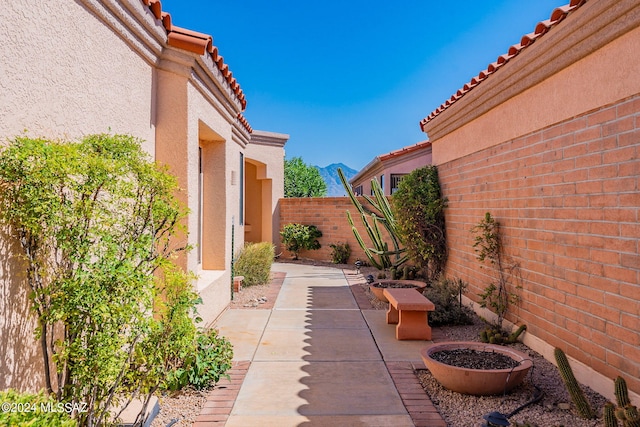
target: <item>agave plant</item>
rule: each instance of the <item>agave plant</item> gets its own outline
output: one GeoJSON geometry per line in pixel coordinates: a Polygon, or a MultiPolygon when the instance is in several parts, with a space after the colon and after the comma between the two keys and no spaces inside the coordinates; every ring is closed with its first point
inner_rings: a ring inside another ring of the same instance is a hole
{"type": "Polygon", "coordinates": [[[344,175],[343,171],[339,168],[338,173],[343,186],[360,216],[366,231],[372,243],[372,248],[367,245],[355,225],[351,213],[347,210],[347,217],[356,239],[372,265],[381,271],[391,268],[397,269],[409,259],[405,248],[401,248],[402,243],[399,236],[396,222],[389,203],[376,179],[371,180],[373,198],[363,194],[364,199],[376,210],[370,209],[362,204],[354,194],[344,175]],[[391,240],[392,250],[389,246],[389,243],[384,240],[380,224],[385,228],[391,240]]]}

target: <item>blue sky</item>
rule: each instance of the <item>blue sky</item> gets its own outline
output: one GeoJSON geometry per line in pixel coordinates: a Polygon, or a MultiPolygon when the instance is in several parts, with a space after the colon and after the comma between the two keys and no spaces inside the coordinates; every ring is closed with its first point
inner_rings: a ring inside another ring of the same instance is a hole
{"type": "Polygon", "coordinates": [[[568,0],[540,0],[440,1],[410,0],[390,2],[353,0],[327,0],[319,2],[271,0],[240,0],[223,2],[208,0],[162,0],[163,11],[171,13],[173,25],[210,34],[247,97],[246,117],[253,128],[289,134],[291,138],[285,147],[287,158],[299,156],[307,163],[322,166],[342,162],[358,171],[376,156],[426,139],[426,135],[420,131],[419,122],[522,37],[533,30],[538,22],[549,18],[554,8],[566,4],[568,0]]]}

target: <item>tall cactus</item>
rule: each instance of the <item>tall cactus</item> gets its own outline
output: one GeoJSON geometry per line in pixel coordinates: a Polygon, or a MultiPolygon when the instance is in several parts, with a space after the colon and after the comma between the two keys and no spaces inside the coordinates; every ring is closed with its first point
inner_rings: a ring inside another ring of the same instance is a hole
{"type": "Polygon", "coordinates": [[[355,225],[351,213],[347,210],[347,217],[356,239],[373,266],[380,270],[399,267],[408,260],[405,249],[401,247],[401,243],[398,234],[397,225],[389,203],[376,179],[372,179],[371,182],[374,198],[365,195],[363,196],[373,207],[377,212],[365,208],[356,197],[343,172],[339,167],[338,172],[341,182],[353,204],[360,214],[364,227],[374,247],[368,247],[355,225]],[[391,240],[394,249],[390,249],[388,243],[384,241],[379,224],[382,224],[387,231],[391,240]]]}
{"type": "Polygon", "coordinates": [[[628,390],[626,382],[622,377],[618,376],[614,381],[615,389],[615,394],[618,407],[615,412],[616,417],[623,421],[623,427],[640,427],[640,415],[637,408],[631,404],[628,394],[628,390]]]}
{"type": "Polygon", "coordinates": [[[554,355],[562,378],[577,409],[579,414],[582,418],[589,419],[595,418],[591,407],[575,377],[565,354],[560,348],[555,348],[554,355]]]}

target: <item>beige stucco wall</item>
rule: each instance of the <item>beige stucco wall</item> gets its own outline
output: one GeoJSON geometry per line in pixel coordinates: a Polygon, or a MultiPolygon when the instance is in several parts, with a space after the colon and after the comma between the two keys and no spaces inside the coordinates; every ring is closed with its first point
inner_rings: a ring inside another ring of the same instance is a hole
{"type": "MultiPolygon", "coordinates": [[[[18,2],[5,2],[0,9],[0,88],[0,145],[24,132],[31,137],[74,139],[86,134],[107,132],[131,134],[145,140],[144,148],[154,155],[155,115],[152,96],[154,87],[153,52],[159,48],[158,40],[161,34],[151,27],[139,29],[136,48],[123,41],[121,36],[105,25],[100,16],[112,13],[95,1],[75,2],[25,0],[18,2]],[[139,49],[145,49],[146,55],[140,55],[139,49]]],[[[4,234],[0,239],[0,323],[0,389],[11,387],[36,390],[43,386],[40,349],[33,339],[36,322],[29,308],[28,292],[24,278],[24,267],[18,260],[19,246],[4,234]]],[[[122,20],[131,19],[132,11],[146,17],[140,2],[126,1],[127,8],[120,8],[122,20]]],[[[122,21],[115,19],[113,25],[122,25],[122,21]]]]}
{"type": "MultiPolygon", "coordinates": [[[[249,141],[249,132],[237,118],[243,107],[223,75],[207,53],[203,56],[167,46],[166,31],[141,0],[79,0],[72,2],[57,0],[27,0],[5,4],[0,9],[0,104],[0,144],[26,130],[29,137],[76,138],[86,134],[107,132],[131,134],[145,140],[143,147],[158,161],[168,165],[180,182],[181,190],[178,196],[191,210],[186,222],[189,232],[173,242],[177,246],[189,243],[196,248],[177,261],[200,276],[195,286],[205,302],[199,309],[205,324],[209,324],[229,305],[233,238],[236,250],[244,244],[244,230],[238,223],[240,186],[231,179],[240,173],[240,156],[249,141]],[[204,164],[202,242],[199,246],[199,147],[203,149],[204,164]]],[[[15,255],[20,251],[12,240],[0,235],[0,368],[0,390],[9,387],[36,390],[43,386],[37,343],[32,340],[35,323],[30,313],[22,268],[15,255]]],[[[284,167],[280,163],[271,174],[282,177],[284,167]]],[[[271,154],[266,154],[265,164],[271,165],[271,154]]],[[[284,191],[276,190],[276,199],[284,191]]]]}
{"type": "Polygon", "coordinates": [[[153,154],[154,138],[155,133],[153,103],[150,98],[153,92],[154,76],[150,63],[129,46],[112,30],[77,2],[26,0],[18,2],[5,2],[0,9],[0,34],[3,40],[0,47],[0,137],[4,139],[27,131],[29,136],[46,136],[52,138],[75,138],[85,134],[108,132],[132,134],[147,141],[144,148],[153,154]],[[105,54],[105,46],[109,47],[109,54],[105,54]]]}

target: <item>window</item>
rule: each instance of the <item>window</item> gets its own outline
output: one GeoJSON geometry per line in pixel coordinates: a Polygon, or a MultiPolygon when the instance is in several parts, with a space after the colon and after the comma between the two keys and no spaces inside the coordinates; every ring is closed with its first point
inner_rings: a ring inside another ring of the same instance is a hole
{"type": "Polygon", "coordinates": [[[360,195],[360,197],[363,193],[363,187],[364,186],[360,185],[356,187],[355,186],[354,191],[355,195],[360,195]]]}
{"type": "Polygon", "coordinates": [[[397,191],[399,184],[402,180],[407,174],[391,174],[391,179],[390,177],[391,185],[391,194],[394,194],[396,190],[397,191]]]}
{"type": "Polygon", "coordinates": [[[382,190],[382,191],[384,195],[384,187],[385,189],[384,182],[384,174],[380,176],[380,186],[382,190]]]}

